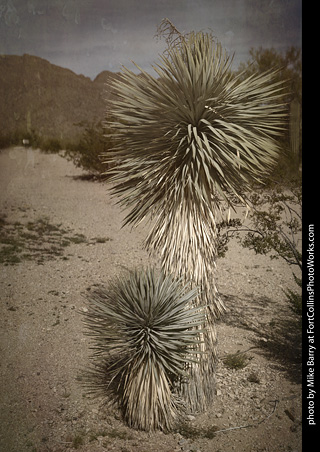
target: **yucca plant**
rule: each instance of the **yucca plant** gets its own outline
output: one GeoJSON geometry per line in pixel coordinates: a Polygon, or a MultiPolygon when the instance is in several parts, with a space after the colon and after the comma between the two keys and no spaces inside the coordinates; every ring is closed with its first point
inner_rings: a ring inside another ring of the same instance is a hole
{"type": "MultiPolygon", "coordinates": [[[[208,304],[208,320],[211,331],[206,348],[208,353],[215,341],[214,321],[225,309],[213,279],[217,252],[217,230],[216,223],[222,204],[232,206],[235,197],[245,203],[245,191],[251,188],[253,182],[261,181],[276,163],[279,149],[276,139],[282,132],[286,109],[282,102],[282,83],[274,81],[274,71],[251,76],[244,80],[239,76],[233,76],[231,70],[232,59],[210,33],[194,32],[184,35],[178,32],[167,19],[163,24],[172,31],[167,50],[154,67],[157,78],[140,69],[139,76],[124,67],[120,80],[115,81],[113,88],[116,95],[112,108],[114,121],[107,126],[112,128],[115,147],[106,157],[106,162],[113,168],[111,174],[112,190],[123,207],[129,209],[124,224],[138,225],[144,218],[151,221],[150,231],[146,239],[146,247],[160,256],[162,267],[165,273],[183,277],[201,289],[201,296],[194,302],[208,304]]],[[[199,404],[194,408],[202,409],[206,404],[204,395],[208,388],[203,388],[198,398],[199,404]]],[[[202,369],[200,381],[207,370],[202,369]]]]}
{"type": "Polygon", "coordinates": [[[148,430],[159,429],[170,430],[184,409],[178,394],[178,388],[187,377],[187,369],[191,362],[197,362],[200,351],[201,332],[199,328],[204,325],[204,309],[192,307],[198,294],[197,289],[189,289],[179,281],[151,269],[133,271],[112,281],[107,287],[100,287],[94,290],[89,297],[89,307],[85,317],[87,332],[92,339],[94,352],[93,359],[95,364],[92,370],[87,373],[87,389],[118,404],[128,425],[137,428],[148,430]]]}

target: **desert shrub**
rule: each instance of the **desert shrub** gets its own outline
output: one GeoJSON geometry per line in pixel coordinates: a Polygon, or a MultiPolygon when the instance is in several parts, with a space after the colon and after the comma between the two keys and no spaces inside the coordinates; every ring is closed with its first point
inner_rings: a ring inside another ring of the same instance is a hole
{"type": "Polygon", "coordinates": [[[22,139],[27,138],[30,142],[32,134],[29,132],[25,132],[20,130],[16,130],[8,133],[0,133],[0,149],[3,149],[8,147],[22,145],[22,139]]]}
{"type": "Polygon", "coordinates": [[[86,374],[87,389],[118,404],[129,426],[146,430],[160,429],[167,430],[171,429],[182,408],[177,394],[180,380],[186,376],[186,369],[190,360],[197,361],[194,354],[198,353],[199,341],[199,328],[204,322],[204,311],[199,308],[195,309],[190,306],[199,292],[195,289],[189,290],[172,278],[149,269],[133,271],[113,281],[107,287],[101,286],[90,293],[88,311],[84,316],[88,334],[93,340],[94,359],[95,367],[86,374]]]}
{"type": "Polygon", "coordinates": [[[29,131],[23,130],[17,130],[4,134],[0,134],[0,148],[4,148],[12,146],[22,146],[24,139],[28,140],[28,146],[34,148],[38,148],[47,151],[52,151],[56,152],[62,148],[58,145],[59,141],[56,139],[46,139],[42,137],[33,129],[29,131]]]}
{"type": "Polygon", "coordinates": [[[50,138],[48,139],[44,139],[40,141],[39,142],[37,147],[40,147],[41,150],[48,153],[56,153],[60,151],[63,147],[60,141],[56,138],[50,138]]]}
{"type": "Polygon", "coordinates": [[[224,363],[226,367],[237,370],[245,368],[248,364],[248,362],[250,358],[247,354],[243,353],[236,353],[232,354],[232,353],[226,356],[223,360],[224,363]]]}
{"type": "Polygon", "coordinates": [[[292,185],[287,184],[267,189],[254,190],[249,196],[251,207],[247,220],[233,219],[229,222],[220,222],[219,227],[219,240],[222,258],[228,247],[228,243],[231,237],[235,236],[243,247],[254,250],[256,254],[267,255],[272,259],[283,259],[294,271],[293,276],[297,286],[296,292],[286,288],[285,293],[293,313],[302,316],[302,280],[300,276],[302,271],[302,248],[301,244],[302,236],[302,182],[292,185]]]}
{"type": "Polygon", "coordinates": [[[251,222],[246,235],[242,240],[243,245],[259,254],[265,254],[270,253],[271,259],[282,258],[290,265],[295,265],[302,269],[302,257],[300,244],[301,242],[302,218],[302,186],[295,187],[297,188],[292,187],[291,191],[281,188],[268,191],[260,190],[262,191],[251,194],[252,209],[248,216],[251,222]]]}
{"type": "Polygon", "coordinates": [[[101,174],[106,171],[107,167],[104,163],[103,154],[106,153],[111,146],[111,140],[105,137],[102,123],[100,122],[86,125],[82,124],[84,128],[82,135],[78,142],[67,145],[67,155],[72,159],[76,166],[95,174],[101,174]]]}
{"type": "Polygon", "coordinates": [[[12,144],[11,137],[7,134],[2,134],[4,133],[0,134],[0,149],[3,149],[11,146],[12,144]]]}

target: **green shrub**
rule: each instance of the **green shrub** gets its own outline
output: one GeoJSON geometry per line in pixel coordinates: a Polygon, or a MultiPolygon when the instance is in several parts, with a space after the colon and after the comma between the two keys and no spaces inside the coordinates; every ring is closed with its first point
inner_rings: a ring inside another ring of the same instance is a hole
{"type": "Polygon", "coordinates": [[[31,134],[20,130],[16,130],[8,133],[0,133],[0,149],[2,149],[13,146],[18,146],[18,145],[22,146],[22,140],[27,138],[30,142],[31,136],[31,134]]]}
{"type": "Polygon", "coordinates": [[[49,138],[51,139],[46,139],[39,143],[39,146],[42,151],[49,153],[55,153],[59,152],[62,148],[63,147],[58,139],[54,138],[49,138]]]}
{"type": "Polygon", "coordinates": [[[101,174],[106,171],[107,167],[103,162],[103,154],[106,153],[111,146],[111,140],[106,138],[104,135],[104,131],[102,123],[101,122],[88,125],[85,126],[82,136],[78,142],[67,145],[67,153],[76,166],[95,174],[101,174]]]}
{"type": "Polygon", "coordinates": [[[0,134],[0,149],[3,149],[11,146],[12,145],[11,138],[8,134],[0,134]]]}
{"type": "MultiPolygon", "coordinates": [[[[243,247],[253,250],[256,254],[267,255],[272,259],[283,259],[288,265],[296,268],[298,275],[302,272],[302,199],[302,183],[296,180],[293,185],[292,180],[285,180],[285,185],[278,184],[275,188],[264,190],[254,190],[249,196],[252,209],[250,211],[246,220],[234,219],[229,222],[222,222],[218,224],[220,257],[224,257],[230,238],[235,235],[243,247]]],[[[284,291],[292,311],[300,317],[302,313],[302,278],[294,274],[294,280],[298,287],[296,291],[289,289],[284,291]]]]}
{"type": "Polygon", "coordinates": [[[23,141],[24,139],[28,140],[28,147],[36,148],[45,149],[49,150],[50,147],[53,147],[53,143],[58,141],[57,140],[51,139],[46,140],[42,137],[33,129],[31,131],[21,130],[16,130],[9,133],[4,134],[0,134],[0,148],[4,148],[14,146],[23,146],[23,141]]]}
{"type": "Polygon", "coordinates": [[[250,359],[247,354],[243,353],[236,353],[232,354],[229,354],[225,357],[223,361],[226,367],[237,370],[242,369],[247,366],[248,362],[250,359]]]}

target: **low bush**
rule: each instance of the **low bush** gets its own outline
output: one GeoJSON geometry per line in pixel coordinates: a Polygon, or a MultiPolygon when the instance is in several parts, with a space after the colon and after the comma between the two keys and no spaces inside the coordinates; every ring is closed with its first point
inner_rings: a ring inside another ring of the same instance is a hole
{"type": "Polygon", "coordinates": [[[66,148],[68,157],[74,162],[76,166],[95,174],[99,175],[105,172],[107,168],[106,163],[105,165],[103,155],[111,146],[111,139],[104,136],[104,128],[102,122],[84,125],[84,130],[82,135],[78,142],[67,144],[66,148]]]}
{"type": "Polygon", "coordinates": [[[280,185],[267,189],[254,190],[248,197],[251,207],[247,220],[233,219],[229,222],[224,221],[218,224],[220,257],[224,257],[228,247],[228,243],[231,237],[235,236],[243,247],[253,250],[256,254],[267,255],[272,259],[282,259],[291,267],[295,269],[293,275],[297,288],[296,292],[289,289],[284,291],[292,311],[297,315],[302,316],[302,281],[300,276],[302,271],[302,198],[302,186],[300,182],[291,183],[292,184],[280,185]]]}
{"type": "Polygon", "coordinates": [[[39,144],[40,149],[45,152],[50,153],[56,153],[63,149],[63,147],[61,143],[58,139],[54,138],[49,138],[51,139],[42,140],[39,144]]]}
{"type": "Polygon", "coordinates": [[[34,130],[29,131],[17,130],[16,131],[4,134],[4,133],[0,134],[0,149],[7,148],[13,146],[21,146],[25,145],[29,147],[36,148],[40,149],[46,152],[59,152],[63,147],[60,141],[56,138],[47,138],[40,135],[34,130]],[[24,144],[24,140],[26,140],[26,144],[24,144]]]}

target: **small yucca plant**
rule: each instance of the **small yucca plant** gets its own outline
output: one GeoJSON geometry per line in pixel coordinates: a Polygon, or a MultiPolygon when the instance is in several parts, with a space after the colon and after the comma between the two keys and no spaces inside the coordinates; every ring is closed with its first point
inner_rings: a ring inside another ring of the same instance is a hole
{"type": "Polygon", "coordinates": [[[89,297],[89,308],[85,316],[87,331],[93,340],[94,358],[95,366],[89,374],[89,389],[118,404],[128,425],[145,430],[161,429],[170,430],[181,411],[182,407],[177,391],[186,375],[186,370],[190,363],[196,361],[200,351],[200,327],[204,325],[204,310],[191,307],[198,293],[196,289],[189,290],[172,278],[149,269],[145,271],[134,271],[111,282],[108,287],[101,287],[93,291],[89,297]]]}

